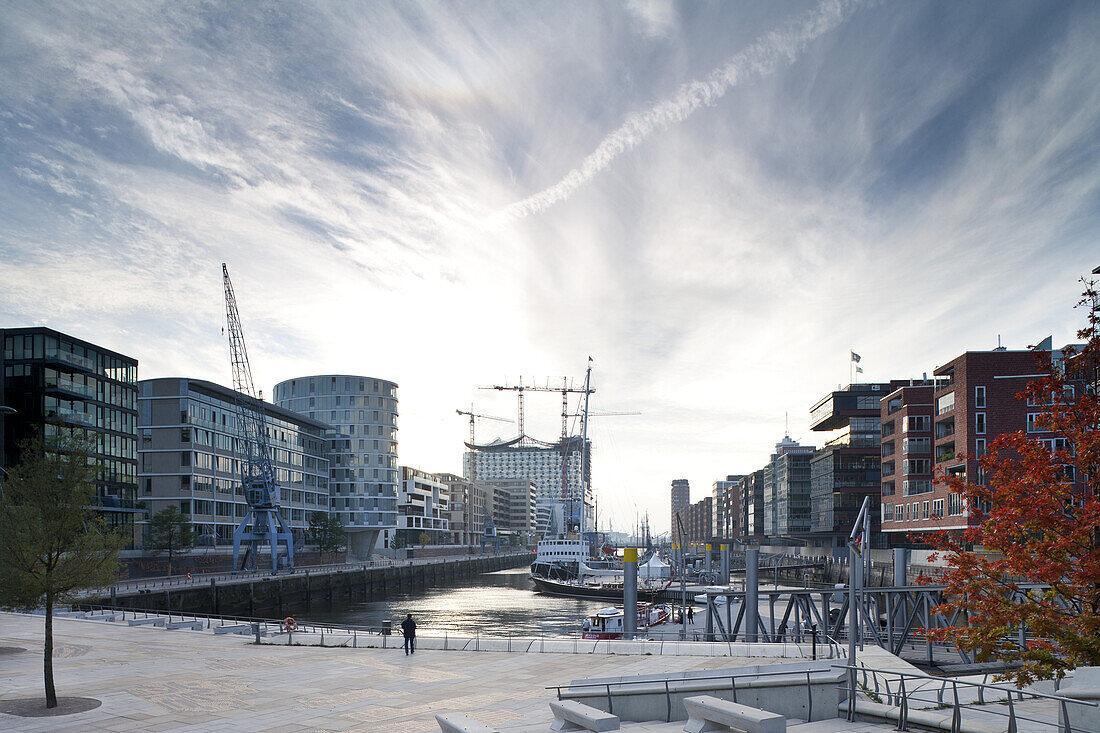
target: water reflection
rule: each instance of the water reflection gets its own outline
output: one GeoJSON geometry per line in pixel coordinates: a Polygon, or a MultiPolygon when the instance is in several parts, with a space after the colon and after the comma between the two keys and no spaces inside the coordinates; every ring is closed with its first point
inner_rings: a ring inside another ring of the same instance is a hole
{"type": "Polygon", "coordinates": [[[459,584],[420,590],[409,593],[392,594],[385,600],[354,604],[330,611],[313,611],[298,618],[299,622],[317,622],[363,626],[379,626],[383,620],[392,620],[395,630],[405,614],[411,612],[421,629],[445,630],[463,633],[508,634],[532,636],[572,636],[578,634],[585,616],[609,605],[608,601],[563,598],[537,593],[528,577],[530,569],[518,568],[484,574],[459,584]]]}

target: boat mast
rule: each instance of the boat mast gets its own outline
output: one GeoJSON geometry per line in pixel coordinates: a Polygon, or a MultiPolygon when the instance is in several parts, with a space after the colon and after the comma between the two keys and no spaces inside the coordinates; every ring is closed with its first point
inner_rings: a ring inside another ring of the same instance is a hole
{"type": "Polygon", "coordinates": [[[582,412],[581,435],[581,456],[580,475],[581,501],[580,522],[581,538],[584,539],[587,490],[586,492],[587,446],[587,430],[589,406],[589,397],[592,392],[591,386],[592,358],[589,356],[584,388],[584,403],[582,412]]]}

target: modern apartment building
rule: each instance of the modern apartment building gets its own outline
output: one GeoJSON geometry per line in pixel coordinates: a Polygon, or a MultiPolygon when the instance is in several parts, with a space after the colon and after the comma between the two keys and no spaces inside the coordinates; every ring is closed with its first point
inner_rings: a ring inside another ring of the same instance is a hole
{"type": "Polygon", "coordinates": [[[468,444],[464,459],[464,476],[481,481],[491,481],[509,479],[523,479],[535,484],[538,521],[537,531],[540,536],[547,531],[547,521],[556,506],[565,506],[564,523],[574,527],[579,524],[583,505],[585,528],[591,532],[594,525],[593,500],[591,485],[591,441],[584,446],[584,476],[582,481],[581,438],[574,436],[564,442],[546,443],[526,436],[506,441],[497,440],[486,444],[468,444]]]}
{"type": "Polygon", "coordinates": [[[781,543],[808,538],[810,527],[810,461],[815,450],[814,446],[803,446],[786,435],[781,442],[777,443],[768,465],[764,468],[764,489],[763,514],[766,540],[781,543]]]}
{"type": "Polygon", "coordinates": [[[329,375],[300,376],[275,385],[274,400],[279,406],[328,424],[332,428],[326,435],[326,451],[330,457],[330,509],[339,517],[347,534],[349,555],[363,560],[386,546],[386,537],[398,528],[397,454],[398,404],[396,383],[381,379],[357,375],[329,375]]]}
{"type": "MultiPolygon", "coordinates": [[[[907,514],[911,516],[912,497],[923,497],[932,492],[933,470],[932,454],[935,382],[900,387],[884,397],[880,407],[881,437],[881,526],[883,533],[902,532],[901,523],[907,514]]],[[[904,536],[897,535],[899,539],[892,544],[904,543],[904,536]]]]}
{"type": "Polygon", "coordinates": [[[515,537],[515,543],[528,543],[535,538],[536,526],[537,489],[533,481],[521,478],[516,479],[498,479],[479,482],[492,491],[492,514],[497,531],[502,537],[509,538],[515,537]]]}
{"type": "Polygon", "coordinates": [[[742,524],[744,528],[743,537],[758,544],[764,539],[765,531],[763,511],[764,507],[764,477],[765,471],[762,469],[747,475],[741,484],[741,508],[742,524]]]}
{"type": "Polygon", "coordinates": [[[720,541],[729,540],[739,536],[743,530],[741,504],[742,483],[746,477],[742,475],[727,475],[725,479],[715,481],[712,487],[712,501],[713,509],[711,537],[720,541]]]}
{"type": "Polygon", "coordinates": [[[885,546],[879,528],[881,440],[880,399],[905,382],[853,384],[828,394],[811,408],[811,431],[828,433],[825,445],[816,451],[810,462],[811,503],[810,540],[814,546],[832,548],[844,547],[865,498],[871,499],[873,546],[885,546]]]}
{"type": "Polygon", "coordinates": [[[671,508],[670,515],[673,524],[672,529],[674,537],[676,532],[675,518],[678,511],[685,509],[690,505],[690,487],[688,479],[674,479],[671,484],[671,508]]]}
{"type": "Polygon", "coordinates": [[[452,543],[465,546],[472,546],[480,544],[483,534],[486,520],[493,517],[493,493],[491,488],[479,482],[473,482],[465,478],[448,473],[438,473],[433,476],[446,487],[448,496],[448,510],[445,515],[448,523],[452,543]]]}
{"type": "Polygon", "coordinates": [[[447,486],[432,474],[411,467],[401,466],[399,472],[397,511],[397,534],[406,546],[421,544],[427,535],[428,544],[442,544],[447,542],[450,529],[447,517],[449,510],[449,500],[447,486]]]}
{"type": "Polygon", "coordinates": [[[683,540],[685,544],[692,543],[699,544],[712,542],[713,514],[713,499],[710,495],[680,510],[676,513],[680,520],[680,524],[676,524],[676,517],[674,516],[673,538],[677,541],[681,539],[679,526],[683,527],[683,540]]]}
{"type": "MultiPolygon", "coordinates": [[[[234,530],[247,513],[247,504],[241,486],[241,469],[245,454],[236,423],[235,391],[207,381],[183,378],[160,378],[139,381],[138,418],[139,497],[147,506],[151,515],[173,505],[193,523],[201,546],[231,546],[234,530]]],[[[280,509],[297,542],[306,542],[311,513],[329,510],[329,466],[325,436],[332,428],[324,423],[265,402],[264,408],[281,500],[280,509]]]]}
{"type": "MultiPolygon", "coordinates": [[[[970,513],[962,496],[951,492],[938,475],[961,476],[981,485],[985,480],[977,460],[996,437],[1020,430],[1053,448],[1064,448],[1064,439],[1040,429],[1037,420],[1044,407],[1016,397],[1028,384],[1045,376],[1047,364],[1062,362],[1062,351],[997,349],[990,351],[968,351],[933,371],[936,379],[931,398],[931,408],[915,409],[927,393],[913,394],[911,405],[891,399],[884,402],[884,424],[893,418],[896,431],[900,415],[906,414],[906,427],[925,428],[923,413],[930,412],[931,432],[915,430],[901,439],[912,438],[917,444],[889,476],[883,471],[883,491],[891,490],[890,501],[884,493],[883,504],[892,503],[892,519],[883,521],[883,531],[897,532],[962,529],[973,523],[970,513]],[[917,453],[930,438],[931,450],[925,457],[917,453]]],[[[1088,381],[1083,378],[1069,381],[1062,399],[1073,400],[1083,393],[1088,381]]]]}
{"type": "Polygon", "coordinates": [[[3,345],[0,387],[0,404],[15,411],[0,415],[0,467],[9,468],[18,461],[21,442],[37,433],[48,445],[67,440],[86,441],[98,466],[95,503],[109,524],[135,542],[142,513],[137,498],[137,360],[46,327],[0,329],[0,341],[3,345]]]}

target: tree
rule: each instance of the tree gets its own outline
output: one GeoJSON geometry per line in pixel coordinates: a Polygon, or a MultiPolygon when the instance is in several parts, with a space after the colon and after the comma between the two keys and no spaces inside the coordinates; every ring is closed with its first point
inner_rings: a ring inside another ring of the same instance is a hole
{"type": "Polygon", "coordinates": [[[327,554],[334,555],[342,550],[346,544],[346,532],[338,516],[320,511],[314,511],[310,517],[310,533],[313,541],[322,555],[327,554]]]}
{"type": "Polygon", "coordinates": [[[419,535],[418,539],[420,545],[424,546],[428,545],[431,541],[431,535],[427,532],[422,531],[419,535]]]}
{"type": "Polygon", "coordinates": [[[95,479],[98,469],[84,444],[68,443],[47,447],[39,437],[22,443],[20,461],[11,471],[0,502],[0,603],[21,608],[45,607],[44,636],[44,677],[46,708],[57,707],[57,699],[53,677],[53,608],[55,604],[73,600],[79,591],[109,585],[117,579],[119,551],[124,543],[124,538],[108,529],[103,519],[90,508],[95,494],[95,479]]]}
{"type": "Polygon", "coordinates": [[[195,532],[189,519],[181,513],[178,507],[170,505],[153,516],[150,523],[146,546],[159,554],[166,553],[168,557],[168,565],[167,574],[171,576],[173,560],[176,553],[183,549],[192,547],[196,540],[195,532]]]}
{"type": "Polygon", "coordinates": [[[1087,282],[1083,304],[1089,307],[1088,326],[1077,334],[1085,343],[1079,353],[1069,353],[1061,363],[1046,364],[1046,376],[1029,384],[1017,397],[1041,408],[1036,427],[1050,432],[1045,443],[1022,431],[997,437],[978,461],[985,474],[984,484],[948,477],[950,490],[964,496],[978,524],[954,536],[943,533],[925,538],[947,559],[945,602],[935,610],[949,618],[957,612],[967,625],[927,631],[932,640],[953,642],[980,661],[999,660],[1021,665],[1002,676],[1020,684],[1064,675],[1066,671],[1082,665],[1100,665],[1100,470],[1100,404],[1096,392],[1096,367],[1100,362],[1100,335],[1094,283],[1087,282]],[[1070,390],[1067,382],[1074,377],[1091,381],[1086,390],[1070,390]],[[1021,625],[1032,635],[1022,648],[1018,643],[1021,625]],[[1050,587],[1043,593],[1022,587],[1029,582],[1050,587]],[[980,544],[981,553],[969,549],[980,544]]]}

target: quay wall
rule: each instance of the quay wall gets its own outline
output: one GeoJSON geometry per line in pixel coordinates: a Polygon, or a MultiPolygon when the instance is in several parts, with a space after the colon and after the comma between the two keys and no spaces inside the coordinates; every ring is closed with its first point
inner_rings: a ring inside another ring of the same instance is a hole
{"type": "Polygon", "coordinates": [[[250,617],[282,618],[315,610],[327,610],[353,603],[385,599],[389,594],[454,583],[485,573],[529,565],[534,559],[533,553],[454,559],[441,558],[438,562],[394,566],[334,568],[282,576],[250,576],[246,578],[215,578],[207,584],[128,590],[118,589],[112,596],[86,600],[89,604],[111,605],[118,608],[250,617]]]}

